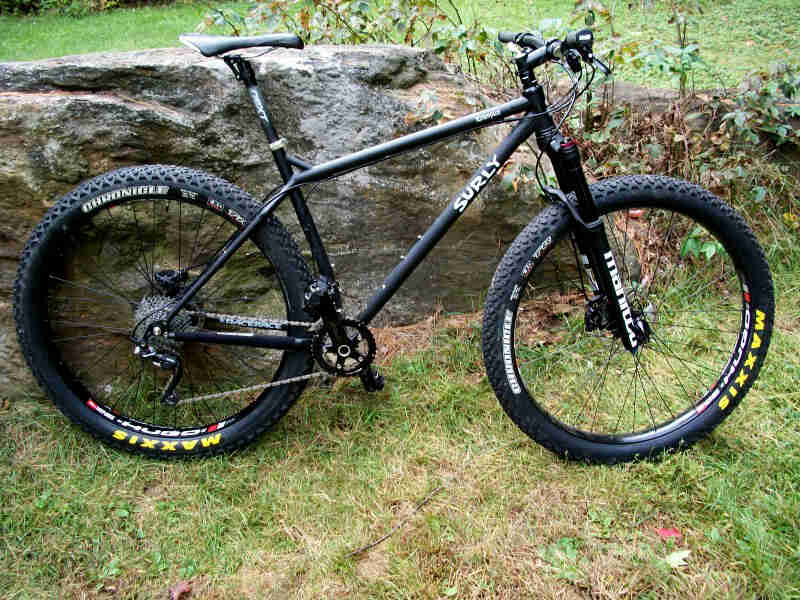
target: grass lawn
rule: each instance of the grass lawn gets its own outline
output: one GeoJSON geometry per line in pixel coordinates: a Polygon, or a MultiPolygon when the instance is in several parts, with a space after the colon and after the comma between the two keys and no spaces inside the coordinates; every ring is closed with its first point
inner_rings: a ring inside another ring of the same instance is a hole
{"type": "Polygon", "coordinates": [[[778,312],[771,354],[757,384],[740,408],[706,441],[660,462],[597,468],[563,462],[522,435],[500,409],[483,374],[479,348],[479,320],[459,318],[416,330],[416,349],[387,361],[387,390],[368,396],[353,379],[308,391],[286,418],[251,449],[211,460],[167,464],[112,451],[75,429],[41,396],[11,395],[0,409],[0,476],[4,482],[0,507],[0,565],[5,574],[4,598],[166,598],[168,587],[187,581],[198,598],[584,598],[796,598],[800,593],[800,513],[799,397],[796,385],[800,372],[800,278],[785,269],[777,275],[778,312]],[[396,529],[394,536],[355,557],[349,553],[396,529]],[[679,538],[661,539],[658,529],[677,530],[679,538]]]}
{"type": "MultiPolygon", "coordinates": [[[[141,49],[180,46],[177,37],[182,33],[194,31],[210,8],[204,3],[179,2],[168,6],[148,6],[91,14],[81,18],[67,17],[49,13],[31,17],[0,15],[0,61],[32,60],[83,53],[128,51],[141,49]]],[[[210,28],[209,33],[228,33],[223,30],[210,28]]],[[[244,6],[227,4],[222,6],[244,6]]]]}

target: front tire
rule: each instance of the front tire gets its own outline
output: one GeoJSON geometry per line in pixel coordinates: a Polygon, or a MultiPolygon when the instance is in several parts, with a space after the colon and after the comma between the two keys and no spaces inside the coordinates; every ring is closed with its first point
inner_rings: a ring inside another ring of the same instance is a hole
{"type": "MultiPolygon", "coordinates": [[[[308,374],[312,365],[310,353],[188,342],[170,342],[167,336],[157,338],[158,351],[180,356],[184,374],[176,390],[175,404],[163,400],[171,373],[138,356],[135,342],[215,256],[227,240],[254,216],[258,206],[250,196],[227,182],[199,171],[170,166],[153,165],[121,169],[92,179],[57,201],[34,231],[22,254],[14,291],[14,311],[21,348],[35,376],[58,408],[77,424],[110,445],[163,458],[210,455],[248,444],[285,414],[302,391],[305,380],[269,388],[263,384],[308,374]]],[[[182,330],[208,330],[246,336],[252,329],[209,318],[206,314],[232,314],[279,321],[307,321],[302,296],[310,280],[309,271],[289,233],[272,217],[254,231],[253,235],[173,320],[173,327],[182,330]]]]}
{"type": "Polygon", "coordinates": [[[653,332],[635,355],[625,349],[618,337],[606,330],[587,331],[585,301],[591,294],[585,276],[577,268],[570,232],[575,224],[564,205],[549,205],[516,239],[499,265],[487,298],[483,328],[483,352],[489,379],[506,413],[526,434],[550,450],[566,458],[606,463],[624,462],[691,445],[711,431],[736,407],[754,382],[763,363],[770,340],[774,308],[772,279],[763,252],[742,218],[712,194],[694,185],[665,177],[639,176],[608,180],[589,186],[599,207],[632,311],[645,318],[653,332]]]}

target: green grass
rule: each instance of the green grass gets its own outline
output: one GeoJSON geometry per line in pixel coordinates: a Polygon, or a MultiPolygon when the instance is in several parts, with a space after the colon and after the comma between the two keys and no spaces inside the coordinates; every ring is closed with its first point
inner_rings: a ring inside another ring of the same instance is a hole
{"type": "Polygon", "coordinates": [[[5,574],[4,598],[166,598],[168,586],[189,580],[196,598],[443,598],[595,597],[600,598],[788,598],[800,596],[800,535],[797,530],[800,499],[799,415],[800,280],[795,271],[781,270],[777,277],[779,309],[771,354],[758,382],[745,401],[712,436],[688,451],[658,461],[610,468],[565,463],[525,438],[502,412],[482,374],[478,323],[437,329],[418,352],[396,358],[387,368],[388,389],[376,395],[365,394],[355,380],[307,392],[285,419],[250,450],[210,460],[166,464],[112,451],[74,428],[39,395],[12,395],[0,410],[0,477],[4,483],[0,505],[0,567],[5,574]],[[397,527],[389,540],[356,557],[347,555],[397,527]],[[655,531],[665,526],[679,529],[682,538],[665,543],[655,531]],[[438,489],[426,505],[415,513],[415,506],[438,489]],[[683,567],[668,564],[677,557],[686,559],[683,567]]]}
{"type": "MultiPolygon", "coordinates": [[[[146,6],[92,14],[79,18],[47,14],[30,17],[0,15],[0,61],[34,60],[68,55],[98,52],[114,52],[179,46],[178,36],[183,33],[194,31],[209,9],[207,3],[178,3],[167,6],[146,6]]],[[[226,33],[221,29],[210,28],[209,33],[226,33]]],[[[244,6],[237,4],[228,6],[244,6]]]]}
{"type": "MultiPolygon", "coordinates": [[[[91,52],[105,52],[176,46],[178,34],[194,30],[208,10],[207,3],[178,3],[168,6],[115,10],[78,19],[49,14],[33,17],[0,16],[0,61],[28,60],[91,52]]],[[[690,41],[699,43],[701,56],[709,66],[698,66],[692,83],[698,88],[736,86],[748,72],[766,69],[771,62],[796,60],[797,34],[800,29],[800,15],[795,0],[731,0],[727,2],[713,2],[704,15],[697,17],[697,25],[690,30],[690,41]]],[[[562,23],[547,33],[555,35],[583,25],[581,18],[571,23],[573,3],[560,0],[543,0],[533,3],[526,0],[491,0],[487,2],[456,0],[460,15],[467,22],[476,21],[498,29],[527,30],[538,28],[543,19],[562,19],[562,23]]],[[[644,47],[657,39],[674,46],[675,29],[668,21],[667,2],[656,0],[652,9],[641,9],[641,3],[611,0],[604,4],[614,13],[613,26],[619,38],[612,38],[609,26],[600,18],[595,26],[600,54],[616,45],[636,40],[644,47]]],[[[652,74],[629,66],[619,68],[619,78],[650,86],[677,86],[677,82],[668,76],[652,74]]],[[[247,3],[224,6],[237,6],[244,12],[247,3]]],[[[209,31],[225,33],[224,27],[209,31]]]]}

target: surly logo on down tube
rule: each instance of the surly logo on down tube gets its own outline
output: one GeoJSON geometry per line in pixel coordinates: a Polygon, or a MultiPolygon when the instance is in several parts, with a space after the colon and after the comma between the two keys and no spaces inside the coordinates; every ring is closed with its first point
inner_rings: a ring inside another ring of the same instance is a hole
{"type": "Polygon", "coordinates": [[[453,201],[453,209],[457,212],[462,213],[473,199],[485,186],[491,178],[500,169],[501,165],[498,161],[495,154],[484,166],[480,171],[462,190],[457,198],[453,201]]]}

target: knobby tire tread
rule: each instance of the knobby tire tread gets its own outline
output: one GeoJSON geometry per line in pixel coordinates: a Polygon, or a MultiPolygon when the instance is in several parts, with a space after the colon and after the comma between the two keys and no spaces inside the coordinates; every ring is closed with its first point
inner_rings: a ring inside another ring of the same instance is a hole
{"type": "Polygon", "coordinates": [[[668,452],[688,447],[706,436],[732,412],[745,396],[757,378],[769,345],[774,315],[774,300],[772,282],[766,258],[754,234],[739,214],[711,193],[691,183],[667,177],[638,175],[603,180],[590,186],[593,197],[599,206],[614,205],[618,207],[642,197],[660,198],[682,196],[691,199],[698,212],[721,215],[734,236],[741,236],[753,261],[746,267],[760,287],[758,293],[764,300],[765,328],[761,335],[763,351],[758,357],[754,376],[748,378],[726,410],[692,421],[692,427],[664,443],[655,444],[648,452],[633,452],[623,447],[616,451],[598,452],[592,444],[576,437],[577,443],[565,442],[555,439],[569,433],[550,421],[530,400],[527,391],[522,392],[530,405],[522,405],[511,391],[506,376],[500,331],[512,288],[520,278],[520,268],[549,235],[556,241],[573,223],[570,211],[561,203],[548,205],[519,235],[512,244],[496,270],[485,305],[482,338],[484,360],[490,382],[504,411],[532,439],[552,452],[564,458],[591,463],[614,464],[644,458],[657,458],[668,452]],[[554,429],[560,429],[560,435],[554,435],[554,429]]]}
{"type": "MultiPolygon", "coordinates": [[[[101,432],[81,417],[86,409],[72,406],[81,402],[76,398],[64,398],[55,393],[32,352],[31,341],[25,328],[24,299],[26,289],[35,273],[30,273],[37,251],[52,228],[61,227],[64,219],[89,199],[109,190],[125,186],[154,185],[184,186],[200,192],[223,203],[227,207],[232,208],[249,221],[256,213],[260,205],[250,195],[227,181],[204,172],[184,167],[168,165],[144,165],[118,169],[90,179],[57,200],[34,229],[21,253],[13,291],[13,311],[19,344],[25,359],[36,379],[54,404],[70,421],[95,438],[108,445],[134,454],[145,455],[167,460],[207,457],[235,451],[251,444],[278,421],[291,407],[305,388],[305,381],[287,385],[289,392],[281,395],[282,401],[273,407],[267,419],[250,424],[246,430],[220,444],[184,453],[162,452],[130,445],[101,432]]],[[[295,295],[302,295],[313,277],[292,236],[276,218],[271,215],[254,233],[251,239],[259,238],[282,250],[281,259],[287,264],[275,265],[290,281],[284,281],[285,286],[293,286],[295,295]]],[[[313,361],[309,353],[299,374],[311,372],[313,361]]],[[[306,315],[298,315],[297,320],[306,320],[306,315]]]]}

